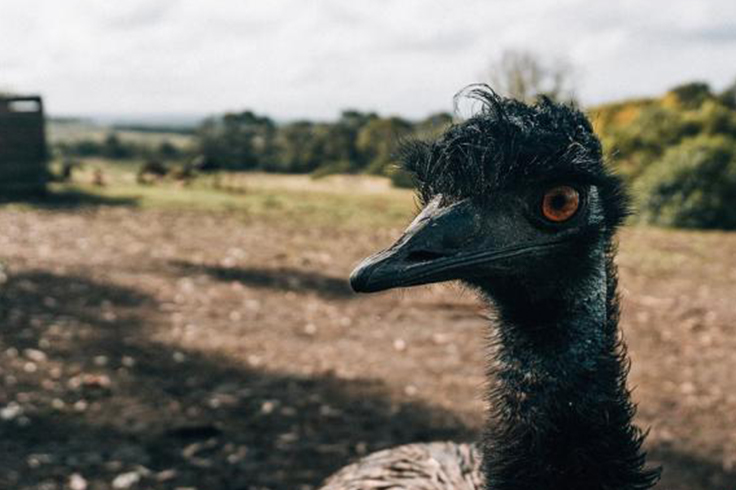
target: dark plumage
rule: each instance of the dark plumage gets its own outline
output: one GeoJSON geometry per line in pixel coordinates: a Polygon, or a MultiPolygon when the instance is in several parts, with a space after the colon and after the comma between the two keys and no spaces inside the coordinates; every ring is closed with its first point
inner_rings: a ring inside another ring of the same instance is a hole
{"type": "Polygon", "coordinates": [[[495,490],[643,490],[655,485],[659,471],[645,469],[645,455],[641,448],[644,435],[632,422],[635,410],[625,383],[629,364],[618,328],[619,309],[613,235],[627,215],[627,200],[620,181],[603,165],[600,144],[585,116],[574,108],[544,99],[532,106],[500,97],[484,87],[475,87],[467,93],[483,104],[480,113],[452,127],[436,141],[412,143],[402,154],[407,169],[414,173],[423,210],[395,245],[365,260],[350,276],[354,290],[368,292],[458,279],[478,290],[482,298],[492,304],[495,317],[489,367],[489,414],[481,447],[482,463],[478,468],[472,446],[445,444],[438,454],[432,445],[410,445],[372,455],[340,471],[329,480],[328,489],[384,489],[465,488],[469,484],[495,490]],[[458,468],[453,474],[468,475],[471,470],[479,473],[471,478],[434,477],[437,465],[458,468]],[[454,454],[470,455],[451,463],[454,454]]]}
{"type": "Polygon", "coordinates": [[[609,227],[616,227],[627,215],[627,200],[619,179],[612,175],[602,163],[601,145],[585,115],[571,106],[555,103],[546,98],[541,98],[537,105],[531,106],[516,100],[501,97],[483,86],[475,86],[457,95],[471,97],[482,104],[481,111],[466,121],[452,126],[437,140],[407,142],[399,152],[404,168],[416,177],[418,197],[425,206],[434,196],[441,195],[452,199],[473,198],[493,198],[497,191],[520,185],[537,185],[562,178],[577,180],[590,184],[602,184],[603,200],[609,213],[609,227]]]}

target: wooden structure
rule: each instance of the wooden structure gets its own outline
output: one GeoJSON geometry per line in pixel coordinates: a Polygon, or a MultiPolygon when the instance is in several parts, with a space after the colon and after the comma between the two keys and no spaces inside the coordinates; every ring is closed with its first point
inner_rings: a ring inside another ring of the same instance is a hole
{"type": "Polygon", "coordinates": [[[47,159],[48,155],[46,142],[43,103],[40,96],[0,96],[0,197],[10,194],[23,194],[44,193],[48,178],[47,159]]]}

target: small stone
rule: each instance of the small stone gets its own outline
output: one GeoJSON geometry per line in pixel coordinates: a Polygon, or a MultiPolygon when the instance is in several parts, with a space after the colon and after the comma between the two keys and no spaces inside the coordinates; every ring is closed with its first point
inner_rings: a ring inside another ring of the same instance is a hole
{"type": "Polygon", "coordinates": [[[267,400],[269,401],[264,401],[261,406],[261,413],[266,414],[271,414],[274,410],[277,407],[278,403],[277,401],[273,401],[267,400]]]}
{"type": "Polygon", "coordinates": [[[116,476],[112,483],[112,487],[116,489],[127,489],[131,487],[139,482],[141,477],[137,472],[125,472],[127,473],[122,473],[116,476]]]}
{"type": "Polygon", "coordinates": [[[77,473],[75,473],[70,476],[68,485],[71,490],[86,490],[88,486],[87,480],[81,475],[77,473]]]}
{"type": "Polygon", "coordinates": [[[29,349],[24,349],[24,355],[29,359],[37,363],[44,363],[47,359],[47,355],[43,351],[36,349],[29,349]]]}
{"type": "Polygon", "coordinates": [[[691,382],[685,382],[680,385],[680,390],[682,394],[687,395],[691,395],[695,393],[696,389],[695,385],[691,382]]]}
{"type": "Polygon", "coordinates": [[[82,386],[89,389],[109,389],[111,385],[111,381],[108,375],[102,374],[97,375],[95,374],[85,374],[82,378],[82,386]]]}
{"type": "Polygon", "coordinates": [[[155,479],[160,482],[168,481],[174,479],[178,474],[175,469],[166,469],[168,470],[163,470],[155,474],[155,479]]]}
{"type": "Polygon", "coordinates": [[[56,462],[54,458],[50,454],[38,453],[33,453],[26,458],[26,462],[30,468],[37,468],[43,465],[47,465],[52,464],[56,462]]]}
{"type": "Polygon", "coordinates": [[[14,419],[23,413],[23,409],[18,403],[14,402],[10,402],[4,407],[0,411],[0,419],[5,420],[12,420],[14,419]]]}
{"type": "Polygon", "coordinates": [[[397,339],[395,340],[394,341],[393,346],[396,351],[401,352],[405,351],[407,346],[406,342],[402,339],[397,339]]]}

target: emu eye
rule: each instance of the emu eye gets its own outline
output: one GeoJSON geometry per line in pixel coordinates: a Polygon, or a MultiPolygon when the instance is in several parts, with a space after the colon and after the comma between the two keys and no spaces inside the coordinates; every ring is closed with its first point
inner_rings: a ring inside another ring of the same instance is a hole
{"type": "Polygon", "coordinates": [[[574,216],[579,208],[580,204],[580,194],[576,189],[570,186],[560,185],[547,190],[543,197],[542,204],[542,213],[545,218],[550,221],[560,223],[568,220],[574,216]]]}

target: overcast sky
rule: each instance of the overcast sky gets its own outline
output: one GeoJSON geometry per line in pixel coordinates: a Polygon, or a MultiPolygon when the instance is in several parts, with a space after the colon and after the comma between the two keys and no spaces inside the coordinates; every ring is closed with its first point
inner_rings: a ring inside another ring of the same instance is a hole
{"type": "Polygon", "coordinates": [[[201,114],[248,108],[282,119],[335,117],[343,107],[416,117],[451,108],[452,95],[466,84],[480,81],[489,61],[506,48],[526,48],[551,58],[566,58],[577,68],[580,99],[588,104],[634,96],[656,94],[680,82],[701,79],[719,89],[736,79],[736,0],[651,0],[647,1],[537,0],[135,0],[0,0],[0,89],[42,93],[52,114],[201,114]]]}

